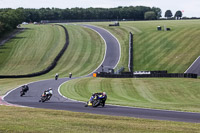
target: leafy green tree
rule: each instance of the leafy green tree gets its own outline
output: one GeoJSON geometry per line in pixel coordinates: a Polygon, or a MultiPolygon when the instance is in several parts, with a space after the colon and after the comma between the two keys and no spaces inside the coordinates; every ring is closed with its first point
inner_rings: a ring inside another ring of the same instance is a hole
{"type": "Polygon", "coordinates": [[[9,31],[11,31],[16,28],[17,25],[21,23],[24,19],[24,9],[20,8],[16,9],[12,9],[8,8],[9,9],[1,9],[0,12],[0,33],[3,34],[9,31]]]}
{"type": "Polygon", "coordinates": [[[175,14],[175,18],[177,19],[181,19],[182,15],[182,13],[179,9],[175,14]]]}
{"type": "Polygon", "coordinates": [[[173,15],[171,11],[172,10],[167,10],[165,13],[165,17],[167,18],[171,18],[173,15]]]}
{"type": "Polygon", "coordinates": [[[157,19],[156,16],[156,15],[154,11],[147,11],[149,12],[145,12],[144,16],[145,20],[153,20],[157,19]]]}
{"type": "Polygon", "coordinates": [[[155,13],[158,20],[161,16],[162,17],[161,13],[162,15],[162,12],[160,8],[152,7],[152,9],[155,13]]]}
{"type": "Polygon", "coordinates": [[[0,22],[0,38],[2,34],[4,31],[3,24],[4,23],[0,22]]]}

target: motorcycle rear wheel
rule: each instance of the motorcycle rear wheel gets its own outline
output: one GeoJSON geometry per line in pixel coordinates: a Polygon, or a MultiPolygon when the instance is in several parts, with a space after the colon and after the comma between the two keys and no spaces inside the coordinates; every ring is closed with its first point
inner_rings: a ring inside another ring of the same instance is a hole
{"type": "Polygon", "coordinates": [[[21,98],[24,94],[25,96],[25,92],[21,91],[20,94],[21,98]]]}

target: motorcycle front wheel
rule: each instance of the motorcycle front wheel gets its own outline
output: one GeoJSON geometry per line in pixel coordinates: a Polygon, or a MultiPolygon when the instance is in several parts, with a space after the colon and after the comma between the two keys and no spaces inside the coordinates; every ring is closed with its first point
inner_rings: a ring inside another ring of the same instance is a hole
{"type": "Polygon", "coordinates": [[[95,107],[99,106],[100,102],[99,98],[98,100],[94,100],[92,106],[95,107]]]}

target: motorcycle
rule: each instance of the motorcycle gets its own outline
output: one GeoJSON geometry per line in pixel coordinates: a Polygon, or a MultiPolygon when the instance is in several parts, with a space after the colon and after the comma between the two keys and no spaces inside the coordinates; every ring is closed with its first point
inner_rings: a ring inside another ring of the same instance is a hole
{"type": "Polygon", "coordinates": [[[23,95],[25,95],[25,94],[29,89],[28,85],[23,85],[21,90],[20,93],[21,98],[23,95]]]}
{"type": "Polygon", "coordinates": [[[105,105],[106,97],[102,95],[95,95],[93,99],[88,101],[85,105],[85,107],[91,106],[94,107],[102,106],[103,108],[105,105]]]}
{"type": "Polygon", "coordinates": [[[25,90],[23,88],[20,92],[20,93],[21,98],[24,94],[25,96],[25,93],[29,90],[25,90]]]}
{"type": "Polygon", "coordinates": [[[50,96],[46,95],[45,91],[41,96],[41,100],[40,98],[39,102],[44,102],[50,100],[50,96]]]}
{"type": "Polygon", "coordinates": [[[21,96],[25,95],[25,91],[21,90],[23,91],[20,91],[20,96],[23,97],[21,96]]]}

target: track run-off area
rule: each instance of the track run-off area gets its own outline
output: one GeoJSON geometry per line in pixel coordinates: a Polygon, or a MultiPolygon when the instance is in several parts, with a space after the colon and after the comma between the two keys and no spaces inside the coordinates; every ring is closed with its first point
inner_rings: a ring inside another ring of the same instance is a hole
{"type": "MultiPolygon", "coordinates": [[[[64,97],[59,93],[59,89],[62,84],[69,81],[78,78],[82,78],[80,77],[76,77],[71,79],[69,78],[64,78],[56,80],[53,79],[40,81],[31,83],[28,84],[30,89],[24,97],[20,97],[20,92],[21,88],[17,88],[12,90],[2,97],[4,103],[8,104],[38,108],[43,108],[59,110],[67,110],[77,112],[81,112],[106,115],[121,116],[152,119],[159,120],[180,121],[185,122],[189,122],[200,123],[200,113],[184,112],[172,111],[164,110],[148,109],[129,107],[111,105],[107,105],[103,108],[100,107],[96,108],[84,107],[85,103],[69,99],[64,97]],[[53,88],[53,95],[50,101],[43,103],[38,102],[42,93],[46,88],[53,88]]],[[[115,68],[119,61],[121,52],[120,51],[120,46],[119,42],[111,33],[104,29],[95,26],[87,25],[81,25],[91,29],[95,31],[102,37],[106,44],[105,55],[103,62],[99,66],[94,72],[99,72],[102,70],[101,65],[106,66],[110,68],[115,68]]],[[[92,76],[92,74],[90,74],[82,77],[92,76]]]]}

